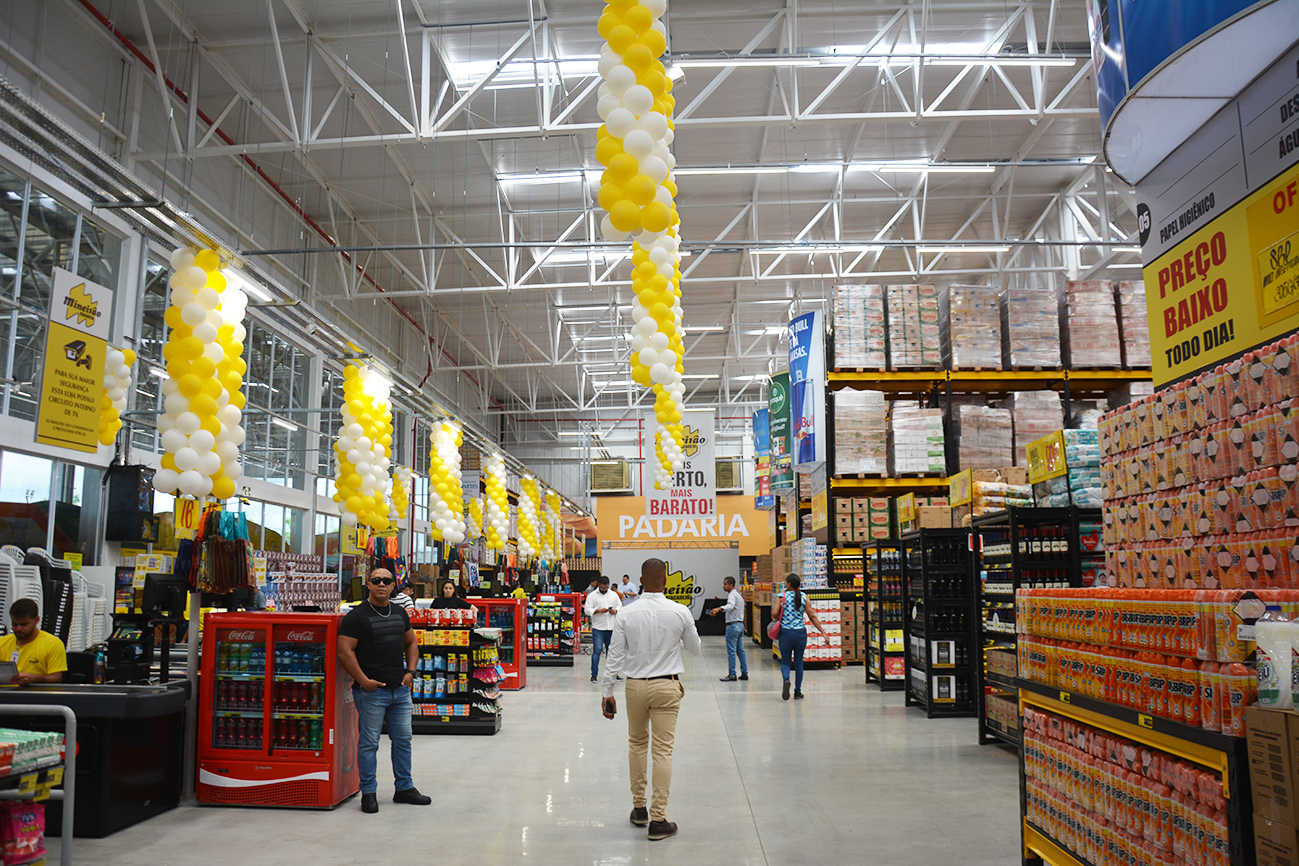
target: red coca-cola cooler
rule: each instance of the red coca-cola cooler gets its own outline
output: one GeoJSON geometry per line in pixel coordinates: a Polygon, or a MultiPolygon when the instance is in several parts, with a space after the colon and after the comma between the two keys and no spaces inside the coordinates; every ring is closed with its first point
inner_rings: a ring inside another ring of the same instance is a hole
{"type": "Polygon", "coordinates": [[[205,619],[200,684],[197,797],[199,803],[331,809],[360,789],[357,759],[357,717],[349,677],[337,660],[336,645],[341,614],[259,613],[209,613],[205,619]]]}

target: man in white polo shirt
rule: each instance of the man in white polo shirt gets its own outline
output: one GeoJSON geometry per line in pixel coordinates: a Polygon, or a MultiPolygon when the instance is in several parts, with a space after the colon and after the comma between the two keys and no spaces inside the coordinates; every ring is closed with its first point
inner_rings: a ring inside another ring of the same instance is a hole
{"type": "Polygon", "coordinates": [[[619,595],[610,588],[610,581],[607,575],[601,575],[598,582],[598,588],[587,596],[584,607],[586,613],[591,623],[593,643],[591,667],[591,682],[597,682],[600,657],[603,652],[607,652],[612,635],[615,618],[622,604],[619,595]]]}

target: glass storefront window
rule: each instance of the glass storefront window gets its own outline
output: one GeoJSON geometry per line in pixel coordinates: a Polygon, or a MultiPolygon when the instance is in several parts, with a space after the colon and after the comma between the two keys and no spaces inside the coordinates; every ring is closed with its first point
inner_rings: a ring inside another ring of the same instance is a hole
{"type": "Polygon", "coordinates": [[[50,501],[52,460],[13,452],[4,452],[0,457],[0,545],[14,545],[25,550],[30,546],[45,548],[50,501]]]}

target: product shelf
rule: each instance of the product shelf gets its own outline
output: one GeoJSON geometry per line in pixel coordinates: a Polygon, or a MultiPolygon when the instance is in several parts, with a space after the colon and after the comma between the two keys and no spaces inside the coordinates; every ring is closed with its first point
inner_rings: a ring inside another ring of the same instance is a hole
{"type": "Polygon", "coordinates": [[[928,394],[936,388],[944,389],[950,386],[952,393],[973,393],[998,394],[1030,390],[1065,390],[1066,384],[1072,396],[1077,397],[1086,394],[1101,394],[1123,384],[1151,380],[1151,370],[1147,368],[1126,370],[1122,369],[974,370],[918,369],[862,373],[850,372],[831,372],[827,374],[828,387],[831,391],[847,387],[864,388],[898,394],[928,394]]]}
{"type": "Polygon", "coordinates": [[[872,672],[867,665],[867,682],[874,678],[881,691],[895,691],[904,689],[906,684],[905,655],[906,618],[905,613],[905,571],[901,562],[902,552],[897,542],[892,540],[878,540],[862,546],[863,565],[869,564],[869,570],[877,586],[869,616],[870,625],[868,647],[871,657],[876,660],[876,670],[872,672]],[[899,649],[890,649],[889,632],[901,632],[903,639],[899,649]],[[887,604],[901,617],[900,621],[894,618],[885,623],[883,605],[887,604]],[[892,671],[888,659],[901,659],[901,665],[894,663],[892,671]]]}
{"type": "Polygon", "coordinates": [[[902,536],[897,544],[900,550],[906,596],[903,608],[908,644],[905,660],[906,686],[905,705],[922,707],[929,719],[940,716],[970,716],[975,714],[974,671],[971,662],[977,644],[975,627],[977,611],[970,573],[967,530],[962,529],[921,529],[902,536]],[[959,585],[964,594],[952,598],[954,582],[959,585]],[[918,686],[915,671],[924,672],[918,686]],[[951,664],[955,667],[936,668],[936,664],[951,664]]]}

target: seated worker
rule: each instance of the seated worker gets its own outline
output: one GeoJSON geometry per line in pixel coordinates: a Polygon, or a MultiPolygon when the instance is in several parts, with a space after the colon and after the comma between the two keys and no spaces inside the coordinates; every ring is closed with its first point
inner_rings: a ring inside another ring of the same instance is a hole
{"type": "Polygon", "coordinates": [[[11,605],[10,612],[13,633],[0,638],[0,661],[12,661],[17,663],[18,674],[10,680],[10,684],[23,685],[34,683],[61,683],[67,667],[65,646],[57,637],[41,630],[38,605],[30,598],[20,598],[11,605]]]}
{"type": "Polygon", "coordinates": [[[511,594],[515,599],[526,600],[528,597],[527,592],[522,585],[516,586],[511,594]]]}
{"type": "Polygon", "coordinates": [[[432,602],[430,607],[434,609],[467,609],[471,606],[469,602],[457,594],[456,584],[448,580],[442,584],[440,594],[432,602]]]}

